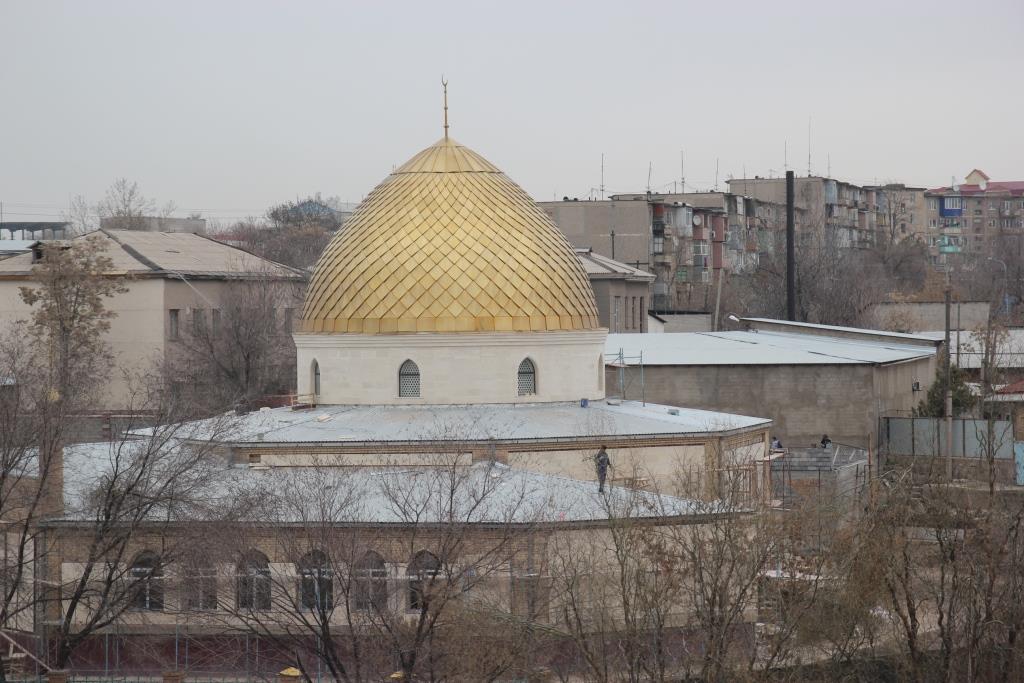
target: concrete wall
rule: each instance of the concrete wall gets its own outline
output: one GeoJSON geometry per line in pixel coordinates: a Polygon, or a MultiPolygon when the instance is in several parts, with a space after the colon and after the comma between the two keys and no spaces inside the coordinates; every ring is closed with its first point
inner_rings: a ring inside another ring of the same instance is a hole
{"type": "Polygon", "coordinates": [[[650,240],[651,222],[649,205],[645,199],[634,201],[600,201],[538,202],[541,206],[575,247],[591,248],[597,253],[643,269],[648,269],[650,258],[650,240]],[[611,235],[613,229],[615,233],[615,246],[613,254],[611,235]]]}
{"type": "Polygon", "coordinates": [[[319,364],[321,383],[320,402],[327,404],[437,404],[524,403],[552,401],[577,401],[582,398],[604,398],[603,376],[605,329],[591,331],[498,333],[423,333],[368,335],[352,334],[294,334],[297,349],[298,391],[300,395],[313,394],[313,361],[319,364]],[[398,369],[407,359],[415,362],[420,370],[420,398],[398,397],[398,369]],[[532,359],[536,369],[536,394],[518,396],[517,379],[518,367],[524,358],[532,359]]]}
{"type": "Polygon", "coordinates": [[[611,332],[647,332],[647,310],[650,305],[650,283],[619,279],[590,279],[597,304],[600,324],[611,332]]]}
{"type": "MultiPolygon", "coordinates": [[[[862,446],[868,446],[869,435],[877,433],[878,416],[895,411],[909,411],[925,394],[912,391],[913,381],[919,381],[925,391],[934,377],[933,359],[877,367],[865,364],[831,365],[701,366],[644,366],[644,392],[646,400],[657,403],[771,418],[774,422],[772,430],[787,446],[812,445],[826,433],[836,442],[862,446]]],[[[639,399],[641,389],[639,367],[626,368],[627,399],[639,399]]],[[[617,370],[609,367],[606,378],[609,394],[616,394],[618,386],[617,370]]]]}
{"type": "Polygon", "coordinates": [[[667,333],[686,332],[707,332],[712,331],[713,321],[713,315],[709,313],[679,314],[663,313],[659,313],[658,316],[665,320],[663,331],[667,333]]]}
{"type": "MultiPolygon", "coordinates": [[[[945,303],[932,303],[900,302],[875,304],[867,311],[872,326],[876,328],[904,332],[910,331],[915,332],[945,329],[945,303]]],[[[955,328],[971,330],[985,325],[989,316],[990,306],[989,302],[963,302],[953,304],[951,308],[951,325],[955,328]]]]}

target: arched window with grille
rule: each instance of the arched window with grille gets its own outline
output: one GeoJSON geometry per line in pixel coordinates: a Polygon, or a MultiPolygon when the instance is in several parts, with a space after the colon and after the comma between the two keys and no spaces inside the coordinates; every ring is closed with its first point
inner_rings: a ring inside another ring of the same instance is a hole
{"type": "Polygon", "coordinates": [[[406,572],[408,584],[408,610],[422,610],[427,608],[429,600],[429,591],[434,578],[439,574],[441,566],[439,559],[433,554],[425,550],[417,553],[408,566],[406,572]]]}
{"type": "Polygon", "coordinates": [[[239,563],[237,569],[236,601],[238,608],[243,609],[266,611],[271,608],[271,576],[268,558],[257,550],[250,550],[239,563]]]}
{"type": "Polygon", "coordinates": [[[321,393],[321,377],[320,368],[317,360],[315,358],[312,362],[311,372],[312,376],[312,390],[315,397],[319,397],[321,393]]]}
{"type": "Polygon", "coordinates": [[[400,365],[399,376],[399,397],[420,397],[420,373],[417,364],[411,360],[407,360],[400,365]]]}
{"type": "Polygon", "coordinates": [[[302,608],[312,610],[329,610],[333,608],[333,570],[327,557],[324,553],[318,550],[314,550],[305,554],[298,563],[299,577],[299,595],[302,608]]]}
{"type": "Polygon", "coordinates": [[[154,552],[146,551],[136,557],[129,568],[130,592],[131,590],[130,607],[137,610],[156,611],[162,610],[164,605],[164,590],[162,578],[163,574],[160,559],[154,552]]]}
{"type": "Polygon", "coordinates": [[[377,552],[369,551],[354,565],[354,609],[360,611],[370,611],[379,612],[385,610],[387,606],[387,569],[383,559],[377,552]]]}
{"type": "Polygon", "coordinates": [[[537,379],[536,376],[536,368],[532,360],[527,358],[522,360],[518,368],[518,396],[524,396],[536,394],[537,379]]]}

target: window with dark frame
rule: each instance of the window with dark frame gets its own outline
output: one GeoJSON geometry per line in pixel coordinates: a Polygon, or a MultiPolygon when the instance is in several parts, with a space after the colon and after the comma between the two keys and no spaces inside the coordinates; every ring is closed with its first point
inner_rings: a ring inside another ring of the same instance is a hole
{"type": "Polygon", "coordinates": [[[263,611],[269,610],[271,606],[271,579],[269,562],[265,555],[254,550],[247,553],[239,563],[237,569],[236,604],[239,609],[245,609],[263,611]]]}
{"type": "Polygon", "coordinates": [[[156,554],[148,551],[139,555],[132,563],[129,570],[130,590],[130,608],[135,610],[152,611],[162,611],[164,604],[164,593],[160,561],[156,554]]]}
{"type": "Polygon", "coordinates": [[[185,596],[185,605],[187,609],[208,611],[217,609],[218,603],[216,569],[208,563],[197,563],[187,567],[183,589],[185,596]]]}
{"type": "Polygon", "coordinates": [[[386,565],[382,557],[377,552],[369,551],[354,565],[354,609],[358,611],[368,611],[381,612],[387,608],[387,572],[386,565]]]}
{"type": "Polygon", "coordinates": [[[414,611],[426,609],[429,604],[429,590],[433,581],[440,572],[441,565],[437,557],[428,551],[419,551],[408,565],[406,572],[408,585],[407,606],[409,610],[414,611]]]}
{"type": "Polygon", "coordinates": [[[198,337],[202,335],[205,329],[205,311],[200,308],[194,308],[192,311],[192,332],[194,336],[198,337]]]}
{"type": "Polygon", "coordinates": [[[180,309],[169,309],[168,328],[168,338],[171,340],[179,340],[179,319],[180,309]]]}
{"type": "Polygon", "coordinates": [[[308,610],[326,611],[333,609],[333,570],[326,555],[322,551],[314,550],[309,552],[301,558],[298,564],[299,576],[299,594],[301,607],[308,610]]]}

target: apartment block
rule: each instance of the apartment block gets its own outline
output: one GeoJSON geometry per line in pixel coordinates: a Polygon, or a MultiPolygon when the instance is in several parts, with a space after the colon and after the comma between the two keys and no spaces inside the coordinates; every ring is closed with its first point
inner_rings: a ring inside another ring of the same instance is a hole
{"type": "Polygon", "coordinates": [[[944,264],[950,254],[961,253],[987,255],[1008,249],[1022,250],[1024,238],[1024,181],[993,181],[982,170],[974,169],[966,177],[963,183],[927,190],[924,194],[926,205],[927,228],[923,231],[935,265],[944,264]]]}
{"type": "MultiPolygon", "coordinates": [[[[836,247],[868,247],[877,244],[882,235],[880,228],[887,226],[884,188],[876,186],[863,187],[835,179],[820,176],[795,177],[794,201],[801,214],[798,228],[806,240],[815,235],[836,247]]],[[[728,180],[730,192],[764,202],[784,205],[786,198],[786,181],[784,177],[771,178],[755,177],[728,180]]]]}
{"type": "Polygon", "coordinates": [[[654,274],[651,307],[659,311],[683,311],[706,310],[712,303],[712,290],[720,271],[739,272],[755,267],[763,254],[772,253],[785,226],[785,205],[722,192],[665,194],[647,193],[613,195],[609,200],[580,201],[567,198],[560,202],[540,202],[542,207],[577,248],[587,249],[654,274]]]}

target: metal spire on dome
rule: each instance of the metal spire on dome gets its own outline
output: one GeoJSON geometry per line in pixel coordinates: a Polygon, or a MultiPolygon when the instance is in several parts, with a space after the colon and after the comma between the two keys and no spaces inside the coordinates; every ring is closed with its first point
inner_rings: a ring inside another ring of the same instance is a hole
{"type": "Polygon", "coordinates": [[[448,139],[448,131],[449,127],[448,120],[447,88],[447,82],[442,74],[441,83],[443,87],[443,98],[444,104],[443,108],[444,112],[444,122],[443,126],[445,139],[448,139]]]}

